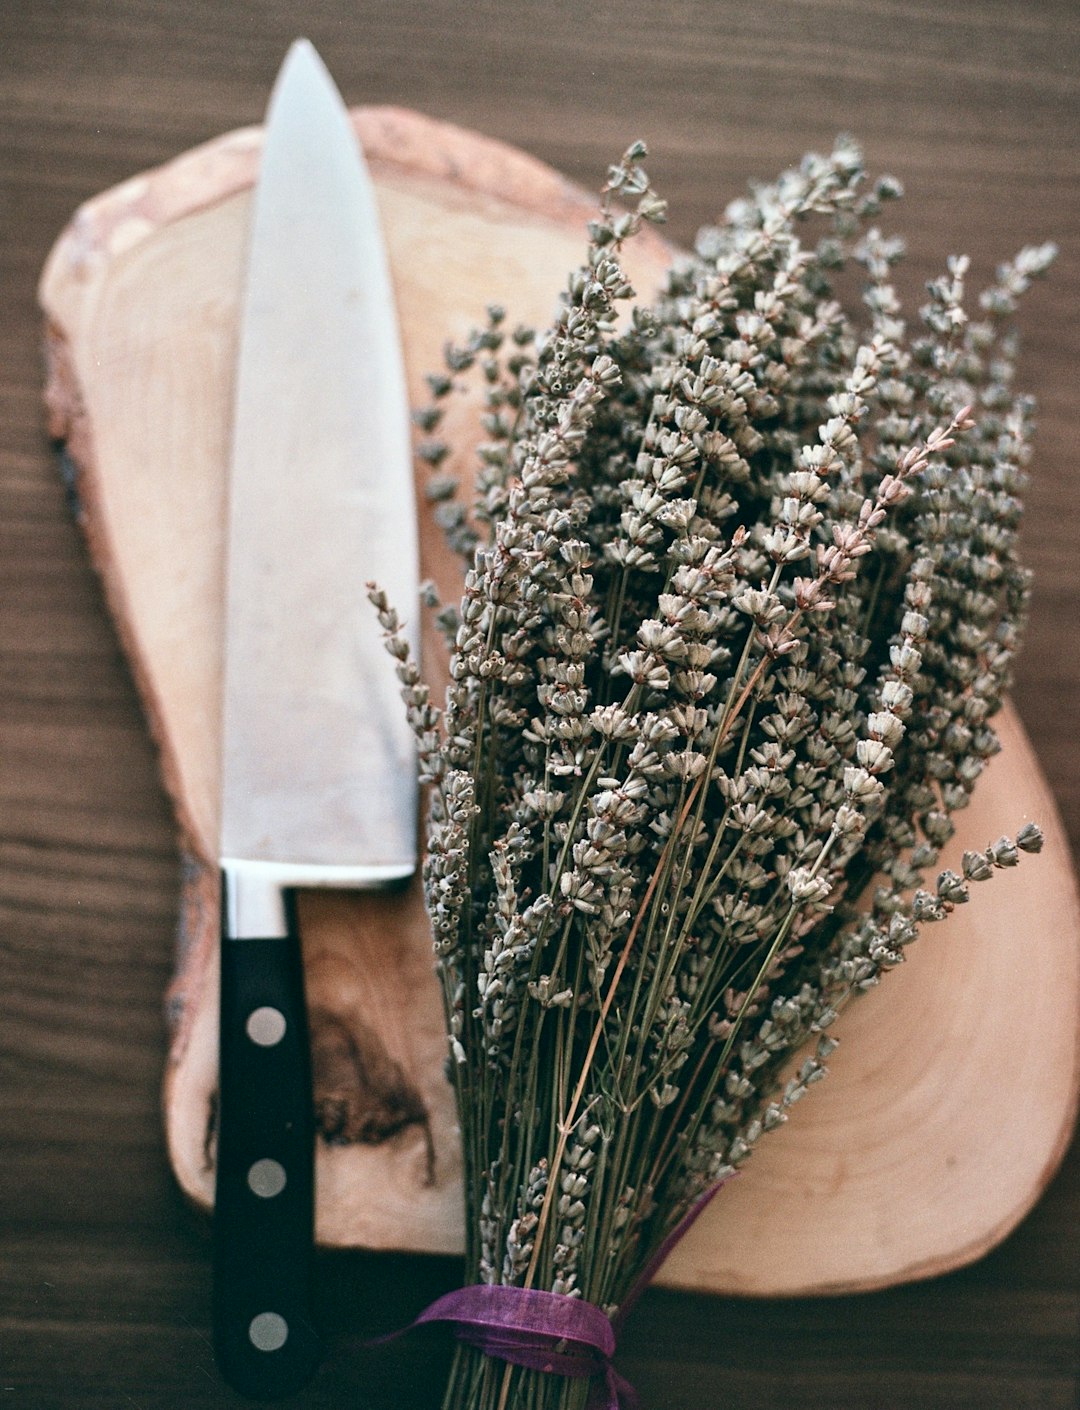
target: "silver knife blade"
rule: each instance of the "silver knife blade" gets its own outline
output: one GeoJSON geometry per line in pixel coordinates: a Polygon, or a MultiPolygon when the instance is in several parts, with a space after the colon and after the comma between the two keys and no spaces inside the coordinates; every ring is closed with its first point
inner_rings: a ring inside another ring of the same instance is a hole
{"type": "Polygon", "coordinates": [[[314,1123],[301,950],[293,888],[315,886],[372,887],[409,876],[415,870],[417,790],[414,745],[365,583],[378,580],[405,619],[415,620],[419,589],[407,397],[394,305],[374,196],[344,104],[312,46],[300,40],[289,52],[272,94],[253,214],[236,378],[227,539],[220,855],[222,887],[220,1046],[213,1297],[214,1347],[224,1379],[248,1397],[273,1398],[301,1389],[319,1365],[319,1337],[312,1318],[313,1166],[314,1123]]]}
{"type": "Polygon", "coordinates": [[[242,912],[274,885],[378,885],[415,870],[417,789],[413,744],[392,665],[364,589],[375,579],[406,621],[416,621],[418,566],[408,405],[394,302],[372,185],[345,107],[312,45],[298,40],[285,61],[271,99],[254,212],[238,360],[229,497],[221,830],[222,863],[236,878],[237,926],[267,935],[262,917],[242,912]]]}

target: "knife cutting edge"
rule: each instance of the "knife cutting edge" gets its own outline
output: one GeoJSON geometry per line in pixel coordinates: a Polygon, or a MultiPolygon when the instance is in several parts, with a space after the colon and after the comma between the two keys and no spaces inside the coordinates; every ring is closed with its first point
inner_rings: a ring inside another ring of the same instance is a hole
{"type": "Polygon", "coordinates": [[[405,618],[416,617],[418,568],[408,406],[394,303],[373,189],[344,105],[314,48],[302,39],[292,45],[273,89],[254,201],[237,362],[227,531],[220,844],[222,899],[220,1070],[214,1248],[213,1328],[218,1368],[234,1388],[255,1399],[287,1395],[309,1381],[321,1355],[310,1302],[314,1215],[314,1122],[296,888],[379,887],[405,879],[415,871],[417,791],[414,746],[365,584],[377,580],[405,618]]]}

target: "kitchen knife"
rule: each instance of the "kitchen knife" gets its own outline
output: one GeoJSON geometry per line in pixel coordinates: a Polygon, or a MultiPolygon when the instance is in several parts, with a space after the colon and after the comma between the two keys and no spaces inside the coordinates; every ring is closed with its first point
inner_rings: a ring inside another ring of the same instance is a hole
{"type": "Polygon", "coordinates": [[[290,50],[273,89],[254,203],[237,364],[228,502],[220,846],[222,889],[220,1076],[215,1211],[213,1318],[215,1351],[222,1374],[239,1392],[261,1399],[288,1394],[306,1383],[318,1365],[319,1345],[311,1308],[314,1130],[296,888],[384,886],[406,879],[416,866],[416,774],[413,747],[393,668],[364,588],[370,578],[382,585],[403,617],[416,620],[418,573],[408,408],[392,290],[372,187],[343,103],[312,45],[300,40],[290,50]]]}

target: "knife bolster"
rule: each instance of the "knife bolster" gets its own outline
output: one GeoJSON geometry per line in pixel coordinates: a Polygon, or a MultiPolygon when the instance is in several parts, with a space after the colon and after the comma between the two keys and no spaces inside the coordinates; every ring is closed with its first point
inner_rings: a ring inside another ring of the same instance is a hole
{"type": "Polygon", "coordinates": [[[290,933],[285,896],[287,890],[296,888],[381,889],[406,880],[415,872],[415,858],[379,864],[357,865],[331,865],[223,858],[220,864],[223,876],[225,934],[233,940],[283,938],[290,933]]]}

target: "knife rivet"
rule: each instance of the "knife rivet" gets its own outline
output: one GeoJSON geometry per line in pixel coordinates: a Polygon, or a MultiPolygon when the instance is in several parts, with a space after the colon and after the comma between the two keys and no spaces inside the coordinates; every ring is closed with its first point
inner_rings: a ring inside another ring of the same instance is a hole
{"type": "Polygon", "coordinates": [[[263,1006],[252,1011],[247,1020],[246,1031],[250,1040],[262,1047],[271,1047],[279,1043],[284,1036],[287,1025],[284,1015],[276,1008],[269,1006],[263,1006]]]}
{"type": "Polygon", "coordinates": [[[247,1175],[247,1182],[252,1192],[261,1198],[271,1198],[281,1193],[285,1186],[287,1178],[284,1167],[276,1160],[269,1158],[257,1160],[250,1168],[247,1175]]]}
{"type": "Polygon", "coordinates": [[[276,1351],[284,1345],[288,1336],[288,1324],[281,1315],[273,1312],[264,1312],[254,1317],[249,1326],[249,1339],[258,1350],[266,1352],[276,1351]]]}

